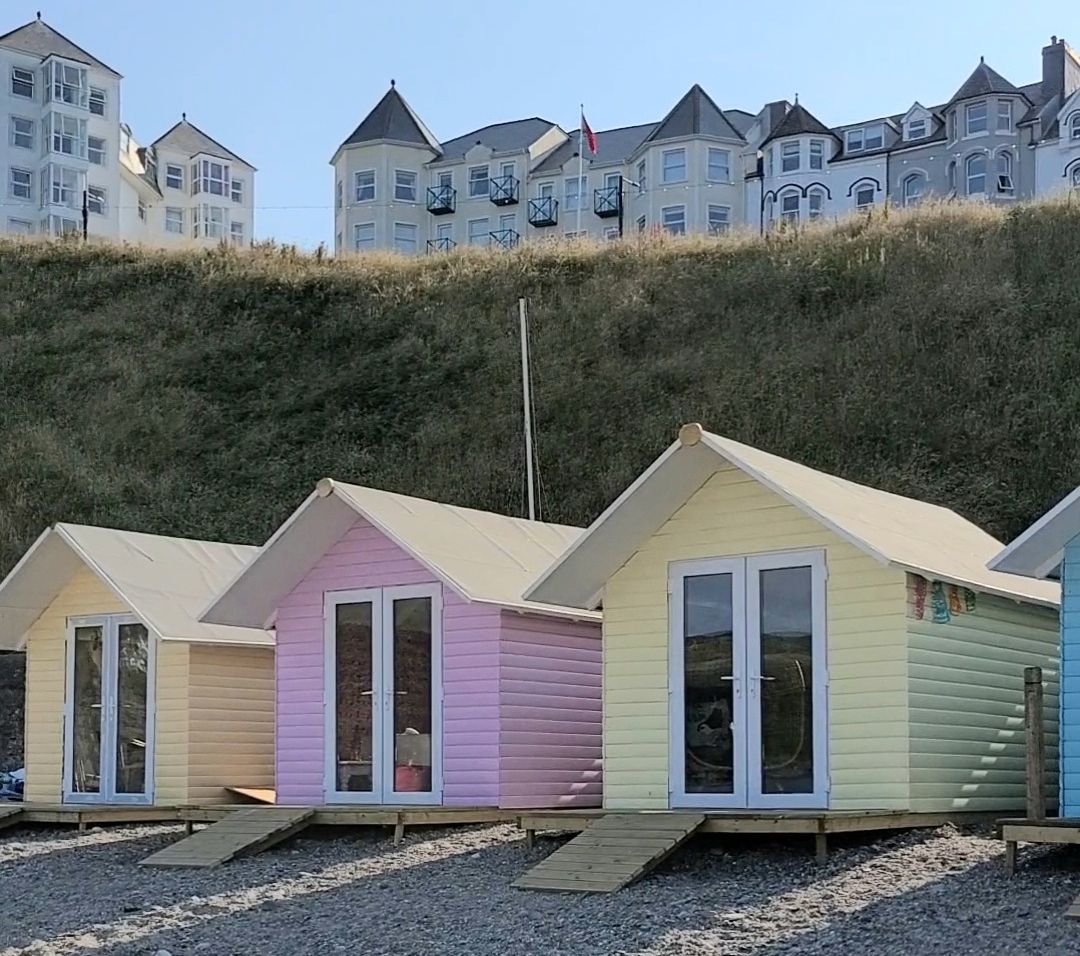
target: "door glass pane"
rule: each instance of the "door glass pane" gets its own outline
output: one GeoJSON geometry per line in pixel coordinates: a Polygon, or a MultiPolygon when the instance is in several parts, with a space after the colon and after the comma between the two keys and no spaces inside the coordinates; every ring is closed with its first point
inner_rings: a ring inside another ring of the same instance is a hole
{"type": "Polygon", "coordinates": [[[810,566],[760,571],[761,690],[762,792],[766,794],[812,793],[814,789],[812,662],[812,572],[810,566]]]}
{"type": "Polygon", "coordinates": [[[685,792],[690,793],[734,793],[734,739],[732,574],[714,574],[684,578],[684,648],[685,792]]]}
{"type": "Polygon", "coordinates": [[[400,599],[393,601],[393,676],[394,790],[398,792],[430,792],[432,788],[432,605],[430,597],[400,599]]]}
{"type": "Polygon", "coordinates": [[[336,725],[336,786],[338,792],[371,792],[373,788],[373,686],[372,603],[338,604],[336,608],[336,673],[335,677],[336,725]]]}
{"type": "Polygon", "coordinates": [[[147,630],[141,623],[127,623],[118,626],[118,648],[115,793],[120,794],[140,794],[146,792],[147,743],[146,739],[149,647],[147,630]]]}
{"type": "Polygon", "coordinates": [[[73,720],[72,763],[72,791],[76,793],[101,793],[102,696],[103,630],[100,625],[74,628],[73,720]]]}

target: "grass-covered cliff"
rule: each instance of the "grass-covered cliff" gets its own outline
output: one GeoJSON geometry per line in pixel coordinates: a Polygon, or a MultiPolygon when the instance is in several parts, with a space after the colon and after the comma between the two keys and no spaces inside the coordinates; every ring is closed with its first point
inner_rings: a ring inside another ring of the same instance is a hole
{"type": "Polygon", "coordinates": [[[0,569],[6,570],[46,523],[59,519],[246,542],[261,542],[323,474],[490,509],[520,512],[523,496],[516,297],[530,298],[538,445],[546,518],[586,523],[662,449],[686,420],[851,478],[950,505],[1006,539],[1080,479],[1080,207],[1059,203],[1000,210],[947,207],[778,238],[612,244],[599,248],[536,244],[510,254],[474,253],[407,261],[388,256],[327,262],[276,250],[177,254],[66,244],[0,242],[0,569]]]}

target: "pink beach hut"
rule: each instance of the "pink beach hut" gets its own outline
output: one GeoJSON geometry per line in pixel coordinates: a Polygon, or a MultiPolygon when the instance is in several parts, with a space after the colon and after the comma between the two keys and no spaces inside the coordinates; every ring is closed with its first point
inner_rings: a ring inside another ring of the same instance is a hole
{"type": "Polygon", "coordinates": [[[600,615],[523,600],[523,591],[580,533],[580,529],[473,510],[324,479],[204,613],[204,622],[276,628],[276,801],[288,805],[420,805],[507,808],[583,807],[601,804],[601,645],[600,615]]]}

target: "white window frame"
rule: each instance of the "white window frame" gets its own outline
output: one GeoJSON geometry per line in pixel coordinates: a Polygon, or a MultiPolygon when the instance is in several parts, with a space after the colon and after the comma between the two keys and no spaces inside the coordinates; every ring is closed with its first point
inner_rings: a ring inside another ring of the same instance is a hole
{"type": "Polygon", "coordinates": [[[395,202],[417,202],[419,194],[419,173],[413,170],[403,169],[394,169],[394,177],[393,196],[395,202]]]}
{"type": "Polygon", "coordinates": [[[153,631],[147,628],[147,665],[144,792],[139,794],[115,794],[116,695],[118,676],[117,651],[120,625],[145,624],[132,614],[112,614],[68,617],[66,624],[65,645],[65,690],[63,718],[63,768],[62,791],[64,803],[95,803],[152,804],[154,799],[156,746],[155,742],[157,641],[153,631]],[[82,627],[100,627],[102,631],[101,694],[102,699],[100,740],[102,745],[99,761],[99,778],[103,784],[96,793],[74,792],[74,728],[75,630],[82,627]]]}
{"type": "Polygon", "coordinates": [[[53,111],[46,115],[44,122],[48,138],[45,144],[45,151],[59,155],[82,159],[87,159],[87,124],[85,120],[63,113],[53,111]],[[65,145],[70,145],[71,149],[65,149],[65,145]]]}
{"type": "Polygon", "coordinates": [[[436,189],[453,189],[454,179],[454,175],[453,170],[437,170],[434,176],[434,185],[436,189]]]}
{"type": "Polygon", "coordinates": [[[232,245],[237,246],[243,246],[246,240],[243,221],[237,220],[230,220],[229,227],[229,240],[232,245]]]}
{"type": "Polygon", "coordinates": [[[606,226],[603,230],[603,237],[605,241],[617,240],[620,238],[619,227],[617,226],[606,226]]]}
{"type": "Polygon", "coordinates": [[[779,197],[780,203],[780,220],[796,227],[799,223],[801,218],[801,193],[795,189],[789,189],[780,193],[779,197]],[[794,199],[794,207],[790,208],[788,201],[794,199]]]}
{"type": "Polygon", "coordinates": [[[853,129],[847,130],[845,134],[845,145],[846,151],[850,153],[863,151],[865,148],[864,144],[865,140],[865,130],[862,128],[853,129]]]}
{"type": "Polygon", "coordinates": [[[9,216],[7,219],[7,231],[10,233],[32,235],[35,231],[33,221],[9,216]]]}
{"type": "Polygon", "coordinates": [[[967,195],[985,195],[987,191],[987,177],[989,173],[989,167],[988,156],[980,151],[965,158],[965,191],[967,195]],[[981,173],[971,173],[971,165],[978,160],[982,160],[983,168],[981,173]],[[982,189],[972,190],[972,180],[981,178],[982,189]]]}
{"type": "Polygon", "coordinates": [[[1071,114],[1068,120],[1069,132],[1069,137],[1071,141],[1080,141],[1080,109],[1071,114]]]}
{"type": "Polygon", "coordinates": [[[587,174],[580,177],[572,176],[566,178],[564,184],[564,212],[575,211],[580,207],[583,211],[588,209],[588,178],[587,174]],[[573,185],[574,191],[570,191],[573,185]]]}
{"type": "Polygon", "coordinates": [[[868,125],[864,129],[864,150],[874,150],[883,148],[885,143],[884,136],[884,126],[880,123],[868,125]]]}
{"type": "Polygon", "coordinates": [[[902,202],[905,207],[916,206],[923,198],[924,188],[928,182],[927,176],[922,171],[916,170],[908,173],[902,180],[901,185],[902,202]],[[917,192],[912,195],[910,188],[912,183],[917,183],[919,187],[917,192]]]}
{"type": "Polygon", "coordinates": [[[108,211],[107,190],[103,187],[88,184],[86,188],[86,203],[88,214],[106,216],[108,211]],[[97,194],[97,201],[93,198],[97,194]]]}
{"type": "Polygon", "coordinates": [[[416,254],[419,249],[419,227],[414,223],[395,221],[392,227],[392,246],[395,251],[407,254],[416,254]],[[404,247],[400,244],[403,240],[399,234],[399,230],[412,230],[411,244],[404,247]]]}
{"type": "Polygon", "coordinates": [[[924,117],[909,119],[905,132],[907,140],[917,140],[925,138],[928,132],[928,120],[924,117]]]}
{"type": "Polygon", "coordinates": [[[709,235],[716,236],[727,234],[731,228],[731,206],[724,204],[714,204],[710,203],[707,207],[707,227],[709,235]]]}
{"type": "Polygon", "coordinates": [[[439,222],[436,227],[436,239],[453,240],[454,228],[453,221],[449,222],[439,222]]]}
{"type": "Polygon", "coordinates": [[[485,246],[490,244],[490,221],[488,217],[474,218],[467,221],[467,244],[471,246],[485,246]]]}
{"type": "Polygon", "coordinates": [[[686,235],[687,229],[687,208],[685,204],[676,204],[674,205],[662,207],[660,211],[660,222],[664,231],[672,235],[679,236],[686,235]],[[677,223],[682,227],[678,229],[672,228],[677,223]],[[678,220],[674,219],[673,213],[678,213],[678,220]]]}
{"type": "Polygon", "coordinates": [[[193,217],[192,236],[196,239],[205,239],[220,240],[225,237],[226,212],[225,207],[202,203],[195,206],[193,217]]]}
{"type": "Polygon", "coordinates": [[[707,181],[721,183],[731,183],[731,151],[720,147],[707,147],[707,181]],[[722,168],[722,175],[714,175],[714,168],[722,168]],[[719,157],[721,162],[714,162],[714,157],[719,157]]]}
{"type": "Polygon", "coordinates": [[[989,115],[987,102],[985,100],[966,104],[964,113],[965,117],[965,136],[983,135],[989,131],[989,115]],[[981,119],[978,118],[978,113],[981,109],[981,119]]]}
{"type": "Polygon", "coordinates": [[[995,156],[995,175],[996,193],[1005,198],[1015,198],[1015,181],[1013,177],[1013,158],[1011,152],[1006,148],[1002,148],[995,156]]]}
{"type": "Polygon", "coordinates": [[[53,102],[88,109],[89,99],[88,70],[82,67],[62,62],[54,59],[45,65],[47,80],[45,88],[45,102],[53,102]]]}
{"type": "Polygon", "coordinates": [[[638,180],[638,195],[643,195],[647,189],[647,163],[646,159],[640,159],[636,167],[638,180]]]}
{"type": "Polygon", "coordinates": [[[637,229],[638,233],[644,233],[647,228],[647,216],[643,214],[638,217],[636,221],[637,229]]]}
{"type": "Polygon", "coordinates": [[[183,207],[166,207],[164,215],[164,231],[171,234],[184,235],[184,211],[183,207]],[[173,226],[177,228],[169,228],[173,226]]]}
{"type": "Polygon", "coordinates": [[[78,170],[55,163],[51,163],[42,170],[47,174],[47,181],[42,184],[42,190],[45,200],[42,205],[63,206],[74,209],[81,208],[79,198],[81,177],[78,170]],[[69,197],[66,201],[65,196],[69,197]]]}
{"type": "Polygon", "coordinates": [[[88,109],[91,114],[103,117],[107,117],[107,94],[105,90],[100,88],[90,87],[88,101],[88,109]],[[101,109],[99,111],[95,109],[95,103],[100,103],[101,109]]]}
{"type": "Polygon", "coordinates": [[[486,199],[490,197],[490,164],[478,164],[468,167],[467,175],[468,199],[486,199]],[[473,176],[482,171],[484,176],[473,176]]]}
{"type": "Polygon", "coordinates": [[[1072,168],[1071,179],[1072,186],[1080,188],[1080,163],[1079,163],[1072,168]]]}
{"type": "Polygon", "coordinates": [[[12,96],[20,99],[35,100],[36,96],[36,75],[35,70],[17,66],[12,66],[10,88],[12,96]],[[16,92],[16,85],[29,86],[30,93],[16,92]]]}
{"type": "Polygon", "coordinates": [[[231,177],[229,187],[229,197],[232,202],[239,204],[243,204],[244,191],[245,183],[243,178],[235,177],[231,177]]]}
{"type": "Polygon", "coordinates": [[[796,140],[781,143],[780,155],[781,159],[781,174],[785,173],[798,172],[801,168],[801,142],[796,140]]]}
{"type": "Polygon", "coordinates": [[[137,203],[137,215],[140,221],[145,221],[147,217],[147,207],[145,201],[140,198],[137,203]]]}
{"type": "Polygon", "coordinates": [[[687,181],[687,154],[684,146],[670,149],[663,150],[661,156],[661,182],[665,185],[682,183],[687,181]],[[682,162],[669,163],[669,158],[680,157],[682,162]]]}
{"type": "Polygon", "coordinates": [[[9,140],[14,148],[34,150],[36,123],[34,119],[17,115],[10,115],[9,120],[10,133],[9,140]],[[29,124],[29,129],[18,130],[18,124],[29,124]],[[20,137],[25,141],[20,143],[20,137]]]}
{"type": "Polygon", "coordinates": [[[437,805],[442,803],[443,785],[443,757],[442,588],[437,584],[423,584],[324,592],[323,615],[325,711],[324,716],[324,792],[327,802],[342,803],[400,805],[404,804],[437,805]],[[394,739],[391,702],[393,698],[393,603],[412,598],[429,598],[431,611],[431,790],[421,792],[399,792],[394,790],[394,739]],[[337,790],[336,703],[336,609],[339,604],[371,603],[372,610],[372,789],[368,791],[341,791],[337,790]]]}
{"type": "Polygon", "coordinates": [[[165,185],[169,188],[184,190],[184,164],[178,164],[168,163],[166,166],[166,178],[165,185]],[[174,171],[178,171],[178,175],[174,175],[174,171]]]}
{"type": "Polygon", "coordinates": [[[825,141],[820,139],[811,139],[809,145],[809,170],[822,170],[824,166],[825,141]]]}
{"type": "Polygon", "coordinates": [[[353,240],[352,244],[353,250],[359,252],[377,248],[377,235],[376,222],[371,222],[355,223],[353,227],[353,240]],[[366,232],[370,227],[370,240],[366,237],[366,232]],[[361,239],[360,230],[365,230],[365,236],[361,239]]]}
{"type": "Polygon", "coordinates": [[[354,203],[363,203],[374,202],[377,197],[377,178],[375,169],[355,170],[353,179],[354,183],[354,203]]]}
{"type": "Polygon", "coordinates": [[[818,188],[810,188],[807,194],[807,217],[810,222],[824,217],[826,196],[824,189],[818,188]],[[815,208],[815,200],[817,200],[817,208],[815,208]]]}
{"type": "Polygon", "coordinates": [[[858,210],[863,210],[871,208],[876,202],[876,198],[877,188],[871,183],[864,183],[856,186],[854,190],[855,208],[858,210]],[[865,202],[861,201],[860,197],[865,194],[869,192],[870,200],[865,202]]]}
{"type": "Polygon", "coordinates": [[[104,167],[107,162],[107,143],[106,138],[88,135],[87,140],[87,159],[89,163],[104,167]],[[99,141],[101,145],[100,148],[95,148],[91,142],[95,140],[99,141]],[[95,153],[100,156],[100,162],[94,158],[95,153]]]}
{"type": "Polygon", "coordinates": [[[996,132],[1012,132],[1014,127],[1013,124],[1013,101],[1009,99],[997,99],[996,116],[996,132]]]}
{"type": "Polygon", "coordinates": [[[343,181],[339,178],[336,182],[335,205],[338,210],[343,209],[343,181]]]}

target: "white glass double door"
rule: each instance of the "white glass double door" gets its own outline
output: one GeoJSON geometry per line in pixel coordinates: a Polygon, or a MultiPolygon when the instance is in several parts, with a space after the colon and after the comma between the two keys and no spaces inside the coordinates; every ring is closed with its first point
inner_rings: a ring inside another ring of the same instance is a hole
{"type": "Polygon", "coordinates": [[[127,614],[69,619],[67,628],[63,794],[65,802],[150,803],[153,789],[154,688],[155,646],[143,624],[127,614]]]}
{"type": "Polygon", "coordinates": [[[328,592],[324,595],[325,653],[326,758],[324,787],[327,803],[434,804],[441,802],[441,710],[441,592],[437,584],[328,592]]]}
{"type": "Polygon", "coordinates": [[[670,798],[671,806],[746,809],[826,807],[828,802],[825,601],[825,565],[822,551],[805,551],[673,563],[669,576],[670,670],[670,798]]]}

